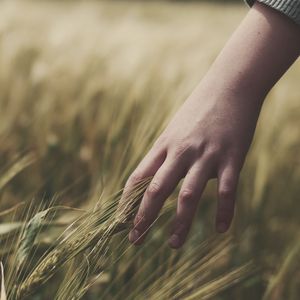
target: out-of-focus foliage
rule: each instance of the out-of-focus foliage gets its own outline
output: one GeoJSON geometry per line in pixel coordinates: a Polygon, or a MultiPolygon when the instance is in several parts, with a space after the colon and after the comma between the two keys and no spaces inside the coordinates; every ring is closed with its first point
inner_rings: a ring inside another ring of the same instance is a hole
{"type": "MultiPolygon", "coordinates": [[[[121,189],[129,173],[147,151],[160,131],[204,74],[235,27],[247,11],[244,5],[174,2],[132,2],[128,1],[90,2],[2,1],[0,5],[0,154],[0,255],[4,260],[4,274],[14,262],[9,258],[13,239],[21,240],[24,231],[23,220],[32,218],[36,212],[52,205],[79,208],[90,213],[96,204],[106,212],[108,202],[100,202],[121,189]]],[[[300,227],[299,215],[300,169],[300,107],[298,83],[300,76],[299,63],[295,65],[269,95],[262,112],[255,139],[240,181],[239,198],[235,221],[230,233],[236,242],[229,241],[221,257],[206,258],[225,241],[212,239],[205,247],[199,246],[214,233],[215,193],[215,182],[210,182],[199,208],[199,213],[188,243],[178,255],[167,248],[168,219],[175,209],[176,193],[170,199],[168,209],[155,226],[144,247],[135,249],[126,242],[126,234],[117,236],[112,242],[108,269],[105,260],[103,276],[95,277],[95,283],[86,295],[86,299],[99,299],[99,295],[121,299],[137,299],[145,290],[156,299],[163,295],[167,299],[169,294],[183,297],[173,288],[186,278],[202,287],[207,284],[208,291],[214,279],[221,286],[229,277],[231,284],[235,282],[234,272],[226,277],[225,273],[253,258],[259,270],[255,276],[223,292],[220,299],[261,299],[266,290],[266,299],[299,299],[299,244],[297,240],[300,227]],[[191,263],[196,254],[204,260],[193,269],[191,263]],[[203,271],[203,275],[197,283],[198,272],[203,271]],[[162,281],[165,289],[157,289],[162,281]],[[184,261],[190,267],[184,270],[184,261]]],[[[68,224],[81,215],[83,211],[59,210],[54,220],[44,220],[35,227],[31,259],[17,280],[22,281],[44,251],[56,249],[58,237],[68,224]]],[[[83,267],[86,258],[84,254],[68,262],[67,268],[41,287],[39,292],[42,297],[57,287],[83,267]]],[[[5,275],[5,280],[10,287],[14,277],[5,275]]],[[[196,295],[204,295],[193,286],[196,295]]],[[[69,291],[61,287],[61,295],[69,291]]],[[[216,292],[220,286],[214,285],[216,292]]]]}

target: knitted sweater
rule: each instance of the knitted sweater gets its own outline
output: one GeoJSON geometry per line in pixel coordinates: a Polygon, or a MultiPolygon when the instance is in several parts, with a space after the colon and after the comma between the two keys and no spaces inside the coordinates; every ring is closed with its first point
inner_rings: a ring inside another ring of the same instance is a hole
{"type": "MultiPolygon", "coordinates": [[[[300,25],[300,0],[257,0],[257,1],[265,4],[279,11],[287,16],[299,25],[300,25]]],[[[255,0],[245,0],[250,7],[254,4],[255,0]]]]}

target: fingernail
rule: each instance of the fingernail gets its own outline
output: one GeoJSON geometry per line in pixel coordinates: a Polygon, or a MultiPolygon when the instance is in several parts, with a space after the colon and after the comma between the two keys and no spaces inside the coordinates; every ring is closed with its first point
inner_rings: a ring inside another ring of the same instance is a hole
{"type": "Polygon", "coordinates": [[[228,227],[226,223],[224,222],[220,222],[222,223],[218,223],[217,227],[217,231],[220,233],[223,233],[227,231],[228,227]]]}
{"type": "Polygon", "coordinates": [[[180,240],[178,235],[177,234],[173,234],[170,238],[170,240],[169,241],[172,248],[178,248],[180,245],[180,240]]]}
{"type": "Polygon", "coordinates": [[[136,241],[139,237],[139,233],[138,230],[134,229],[135,230],[131,230],[129,234],[129,241],[132,243],[136,241]]]}

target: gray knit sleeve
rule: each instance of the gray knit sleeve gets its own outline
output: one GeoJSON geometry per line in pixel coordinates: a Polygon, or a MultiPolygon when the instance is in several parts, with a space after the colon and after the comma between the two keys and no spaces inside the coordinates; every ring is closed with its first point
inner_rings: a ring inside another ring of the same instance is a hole
{"type": "MultiPolygon", "coordinates": [[[[281,12],[287,16],[299,25],[300,25],[300,0],[257,0],[257,1],[265,4],[281,12]]],[[[255,0],[245,0],[248,5],[251,6],[254,4],[255,0]]]]}

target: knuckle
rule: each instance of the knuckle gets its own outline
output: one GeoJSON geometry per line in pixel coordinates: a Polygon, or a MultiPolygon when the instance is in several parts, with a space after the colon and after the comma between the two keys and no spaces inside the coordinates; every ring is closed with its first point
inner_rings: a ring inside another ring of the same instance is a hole
{"type": "Polygon", "coordinates": [[[163,135],[161,135],[161,136],[157,138],[153,145],[154,148],[158,148],[163,147],[168,143],[168,139],[167,136],[163,135]]]}
{"type": "Polygon", "coordinates": [[[158,196],[163,192],[163,188],[161,184],[156,181],[152,181],[154,182],[151,182],[146,192],[148,197],[153,198],[157,197],[158,196]]]}
{"type": "Polygon", "coordinates": [[[174,154],[175,158],[180,158],[184,157],[189,154],[193,152],[193,150],[190,144],[186,142],[181,142],[177,143],[174,150],[174,154]]]}
{"type": "Polygon", "coordinates": [[[226,187],[222,187],[219,191],[219,197],[222,199],[227,200],[231,200],[233,198],[234,194],[234,189],[230,186],[224,186],[226,187]]]}
{"type": "Polygon", "coordinates": [[[138,171],[134,171],[128,180],[128,184],[131,185],[137,184],[141,181],[142,181],[144,177],[142,173],[138,171]]]}
{"type": "Polygon", "coordinates": [[[193,190],[189,189],[184,189],[186,190],[181,191],[179,195],[179,201],[181,201],[183,203],[188,203],[194,200],[195,198],[195,192],[193,190]]]}
{"type": "Polygon", "coordinates": [[[208,146],[207,147],[205,151],[207,156],[211,158],[216,158],[220,156],[221,155],[222,155],[223,148],[222,147],[220,144],[214,143],[216,144],[212,144],[208,146]]]}
{"type": "Polygon", "coordinates": [[[203,140],[197,141],[188,141],[182,140],[176,142],[174,147],[173,154],[175,158],[175,159],[190,158],[196,158],[202,155],[205,149],[205,143],[203,140]]]}
{"type": "Polygon", "coordinates": [[[206,145],[206,144],[205,140],[201,139],[203,140],[199,140],[197,144],[195,146],[195,151],[198,157],[199,157],[200,155],[201,157],[204,152],[206,145]]]}
{"type": "Polygon", "coordinates": [[[123,194],[127,196],[129,196],[132,191],[144,178],[143,174],[138,171],[134,171],[130,176],[127,181],[124,188],[123,194]]]}

